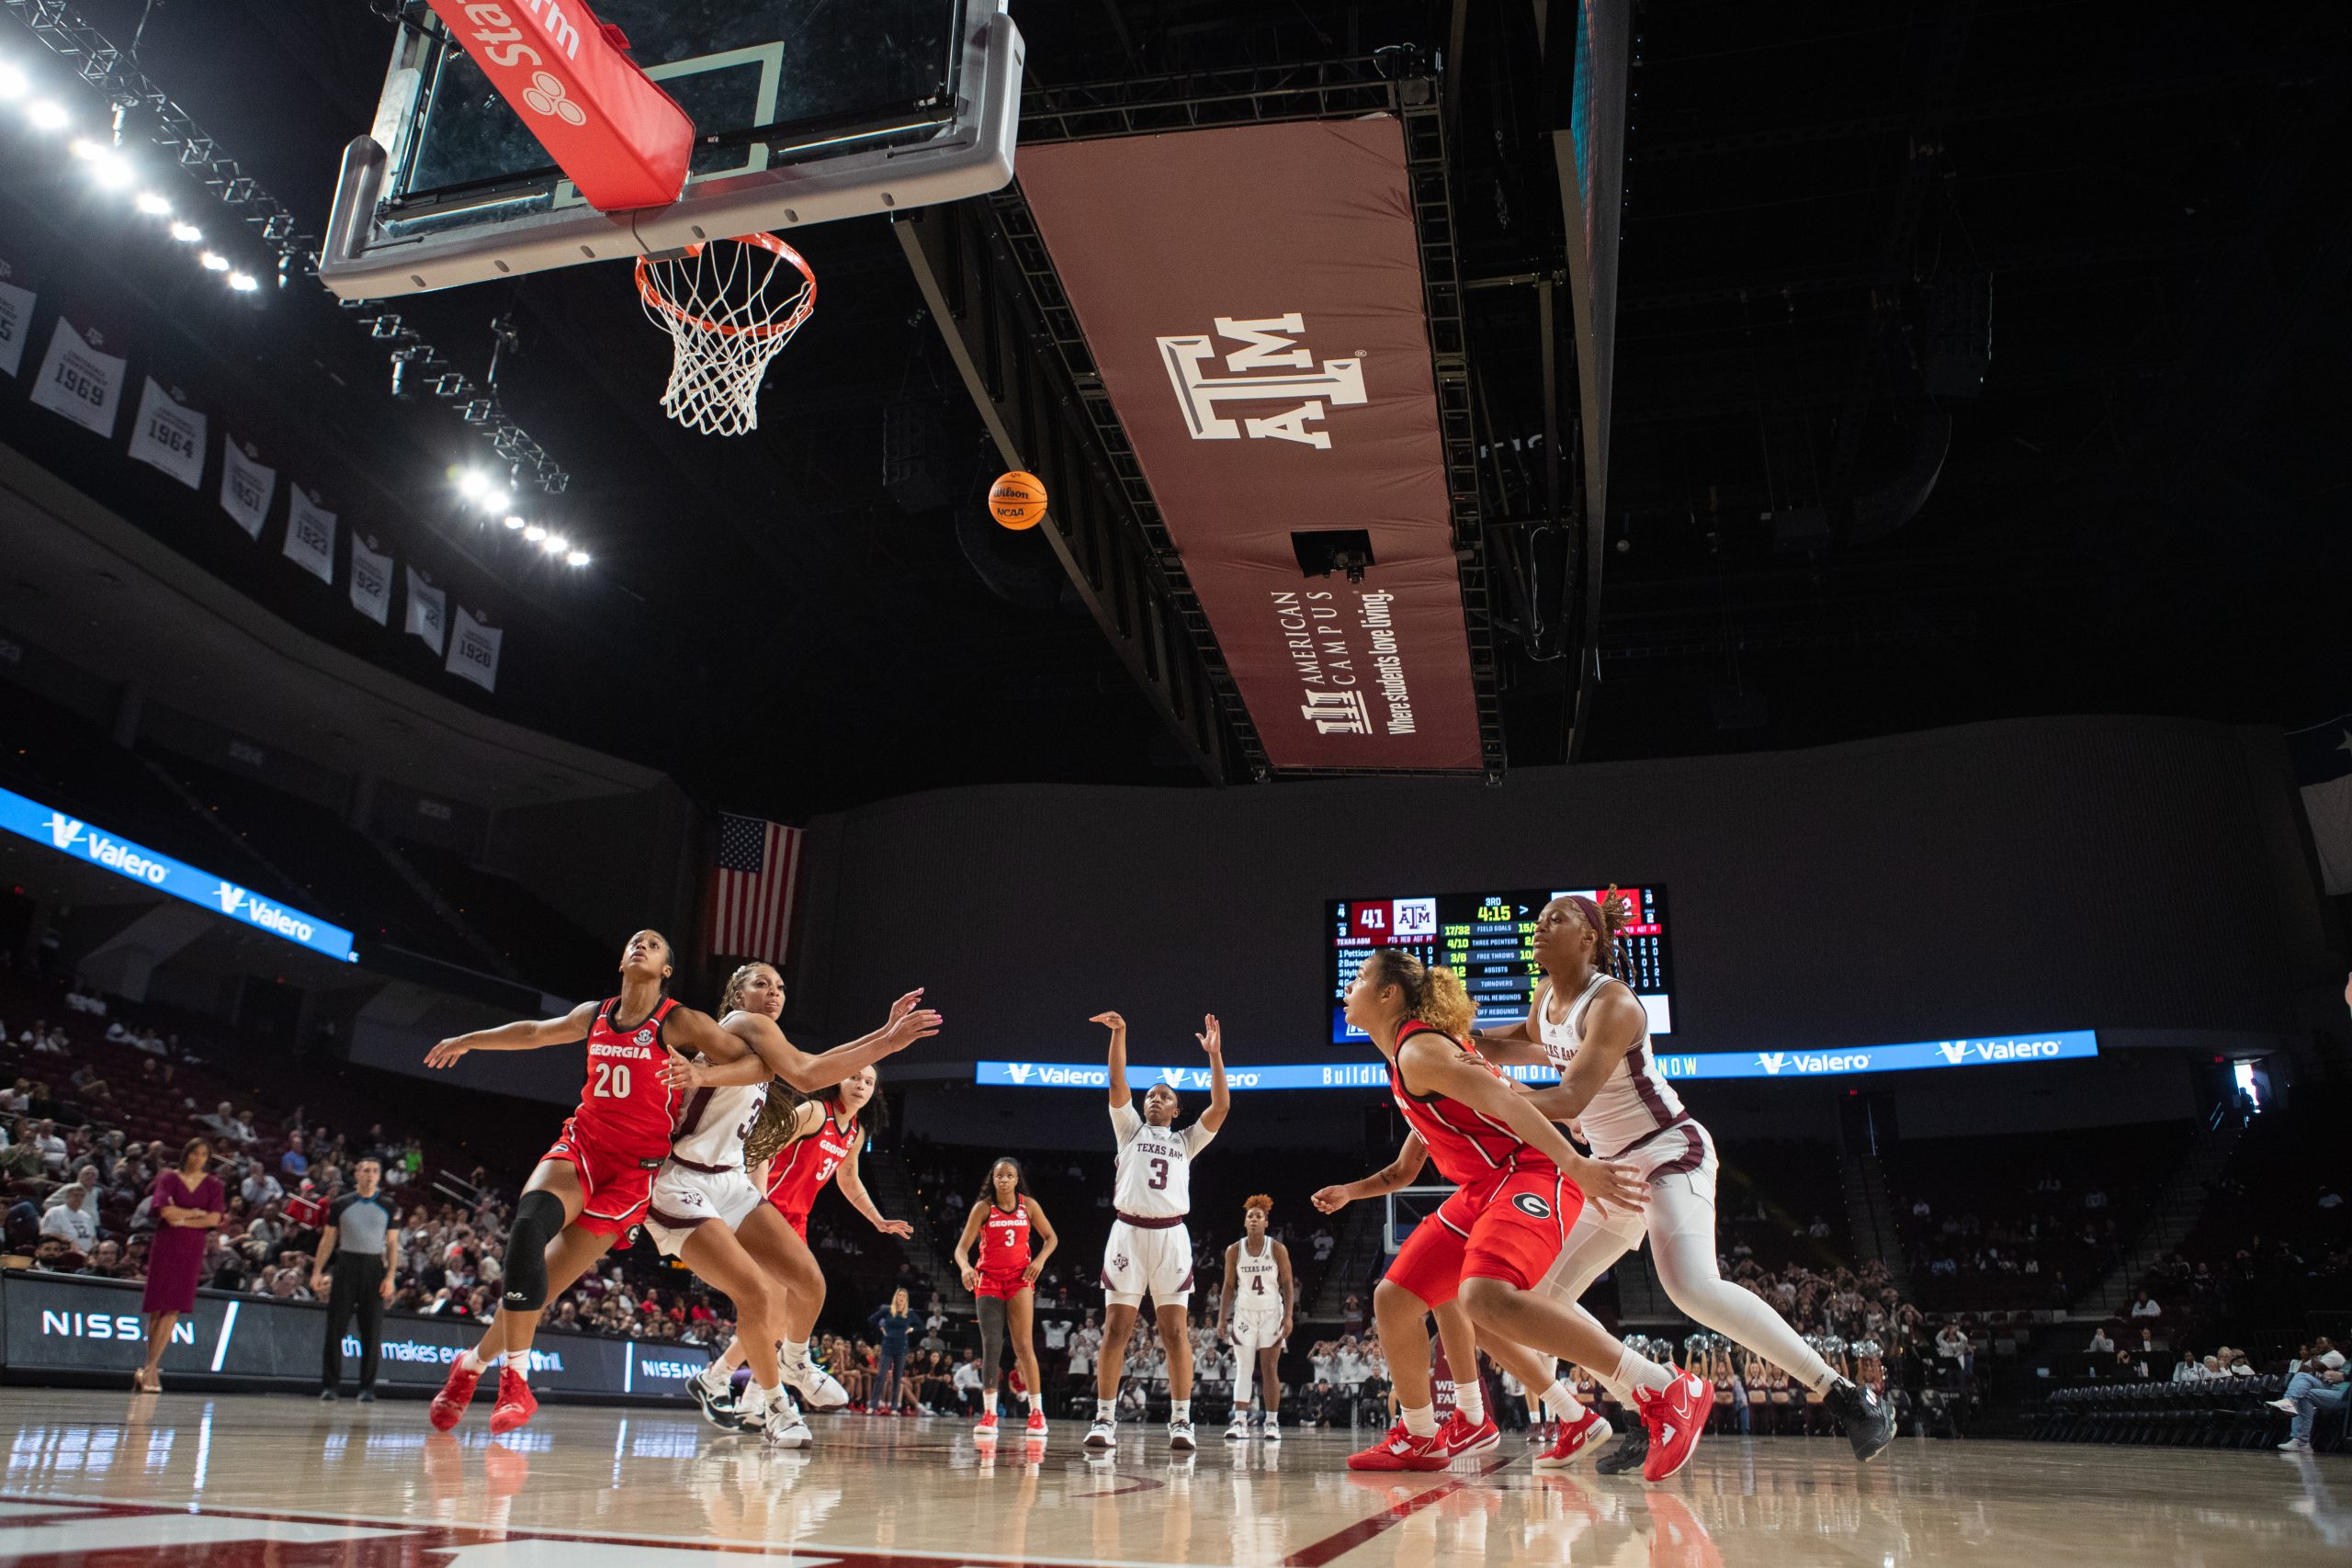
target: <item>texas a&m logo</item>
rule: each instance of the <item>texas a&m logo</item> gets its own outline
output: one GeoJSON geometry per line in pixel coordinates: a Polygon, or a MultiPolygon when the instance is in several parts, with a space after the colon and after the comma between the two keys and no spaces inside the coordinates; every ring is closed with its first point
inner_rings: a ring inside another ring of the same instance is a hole
{"type": "Polygon", "coordinates": [[[1305,332],[1303,315],[1296,312],[1263,319],[1215,318],[1215,334],[1160,336],[1156,341],[1192,437],[1198,440],[1279,439],[1327,451],[1332,445],[1328,431],[1309,427],[1324,420],[1329,407],[1365,405],[1368,401],[1361,356],[1317,361],[1311,352],[1292,340],[1305,332]],[[1233,403],[1283,403],[1291,406],[1238,421],[1224,414],[1221,405],[1233,403]],[[1215,337],[1242,345],[1221,356],[1227,377],[1208,374],[1208,362],[1220,357],[1215,337]]]}

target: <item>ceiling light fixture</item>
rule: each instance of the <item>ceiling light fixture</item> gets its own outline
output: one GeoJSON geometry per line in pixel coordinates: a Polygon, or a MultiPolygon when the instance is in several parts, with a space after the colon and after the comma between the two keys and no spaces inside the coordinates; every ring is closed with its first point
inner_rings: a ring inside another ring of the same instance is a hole
{"type": "Polygon", "coordinates": [[[170,203],[164,197],[153,192],[142,191],[134,197],[134,207],[141,213],[151,216],[167,216],[171,210],[170,203]]]}
{"type": "Polygon", "coordinates": [[[242,272],[232,272],[228,279],[229,285],[232,290],[243,293],[254,291],[258,287],[258,281],[252,275],[242,272]]]}
{"type": "Polygon", "coordinates": [[[13,101],[28,90],[29,84],[23,73],[13,65],[0,64],[0,101],[13,101]]]}
{"type": "Polygon", "coordinates": [[[36,129],[42,130],[59,130],[69,123],[70,116],[62,107],[51,100],[37,100],[28,107],[26,112],[28,119],[36,129]]]}
{"type": "Polygon", "coordinates": [[[200,264],[207,271],[224,272],[230,269],[232,264],[227,258],[214,252],[207,250],[199,257],[200,264]]]}
{"type": "Polygon", "coordinates": [[[201,240],[202,232],[199,228],[183,220],[175,220],[168,231],[172,239],[182,243],[192,243],[201,240]]]}
{"type": "Polygon", "coordinates": [[[537,543],[547,537],[547,530],[538,525],[529,525],[524,531],[524,536],[527,541],[537,543]]]}
{"type": "Polygon", "coordinates": [[[510,531],[518,531],[526,527],[526,520],[518,514],[510,513],[503,519],[503,526],[510,531]]]}
{"type": "Polygon", "coordinates": [[[540,542],[540,547],[547,553],[552,556],[560,556],[569,550],[569,541],[561,535],[549,535],[540,542]]]}
{"type": "Polygon", "coordinates": [[[566,557],[567,564],[575,568],[583,567],[589,564],[591,558],[587,551],[572,548],[566,557]]]}

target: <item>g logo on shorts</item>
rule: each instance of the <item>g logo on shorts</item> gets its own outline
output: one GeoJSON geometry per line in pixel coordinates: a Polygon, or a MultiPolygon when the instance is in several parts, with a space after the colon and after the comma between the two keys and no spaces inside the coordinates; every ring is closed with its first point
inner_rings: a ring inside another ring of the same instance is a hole
{"type": "Polygon", "coordinates": [[[1536,1219],[1548,1219],[1553,1217],[1553,1210],[1544,1199],[1532,1193],[1521,1193],[1513,1196],[1512,1202],[1520,1211],[1536,1219]]]}

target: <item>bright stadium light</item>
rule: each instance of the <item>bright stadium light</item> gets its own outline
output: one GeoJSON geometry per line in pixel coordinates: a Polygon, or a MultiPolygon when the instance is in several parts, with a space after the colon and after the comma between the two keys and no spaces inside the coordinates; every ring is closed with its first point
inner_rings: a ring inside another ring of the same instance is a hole
{"type": "Polygon", "coordinates": [[[570,551],[565,558],[567,564],[575,568],[583,567],[589,564],[591,558],[587,551],[575,548],[570,551]]]}
{"type": "Polygon", "coordinates": [[[164,197],[153,192],[142,191],[134,197],[134,207],[140,213],[150,216],[167,216],[171,210],[169,202],[164,197]]]}
{"type": "Polygon", "coordinates": [[[232,290],[243,293],[254,291],[258,287],[258,280],[251,275],[242,272],[232,272],[228,279],[229,285],[232,290]]]}
{"type": "Polygon", "coordinates": [[[540,542],[540,547],[544,552],[551,556],[561,556],[569,550],[569,541],[562,536],[550,534],[540,542]]]}
{"type": "Polygon", "coordinates": [[[232,265],[228,258],[208,249],[199,257],[200,264],[207,271],[224,272],[229,270],[232,265]]]}
{"type": "Polygon", "coordinates": [[[27,117],[36,129],[43,130],[58,130],[67,125],[71,118],[65,108],[51,100],[36,100],[27,107],[27,117]]]}
{"type": "Polygon", "coordinates": [[[520,531],[526,527],[526,519],[516,513],[509,513],[503,519],[503,526],[510,531],[520,531]]]}
{"type": "Polygon", "coordinates": [[[14,65],[0,63],[0,102],[12,101],[23,96],[28,89],[29,84],[23,73],[14,65]]]}
{"type": "Polygon", "coordinates": [[[175,220],[170,227],[169,233],[172,240],[184,243],[192,243],[202,240],[202,231],[198,227],[182,220],[175,220]]]}
{"type": "Polygon", "coordinates": [[[524,537],[528,541],[535,543],[544,540],[547,536],[547,530],[538,525],[530,525],[524,531],[524,537]]]}

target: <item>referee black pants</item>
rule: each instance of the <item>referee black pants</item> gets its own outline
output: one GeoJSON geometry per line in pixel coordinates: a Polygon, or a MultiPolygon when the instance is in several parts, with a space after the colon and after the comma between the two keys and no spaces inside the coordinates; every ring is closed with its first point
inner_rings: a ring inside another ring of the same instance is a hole
{"type": "Polygon", "coordinates": [[[332,1261],[326,1330],[322,1356],[322,1389],[337,1389],[342,1374],[342,1338],[356,1312],[358,1320],[361,1352],[358,1387],[363,1391],[372,1390],[378,1372],[384,1303],[380,1293],[386,1269],[381,1257],[338,1252],[332,1261]]]}

